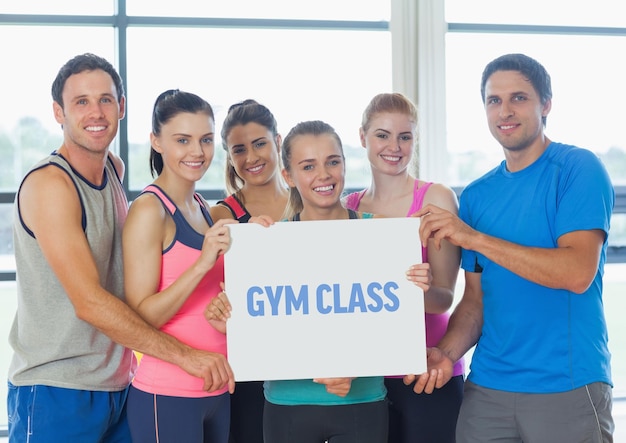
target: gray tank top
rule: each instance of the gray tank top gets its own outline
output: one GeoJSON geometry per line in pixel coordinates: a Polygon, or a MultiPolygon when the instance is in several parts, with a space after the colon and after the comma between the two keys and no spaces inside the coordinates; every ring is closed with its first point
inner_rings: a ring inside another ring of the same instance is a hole
{"type": "MultiPolygon", "coordinates": [[[[131,351],[117,344],[89,324],[77,318],[73,306],[63,288],[46,261],[32,232],[23,222],[18,205],[19,189],[14,206],[14,237],[17,277],[18,309],[8,338],[14,352],[9,371],[9,381],[17,386],[40,384],[66,388],[101,391],[116,391],[124,389],[129,383],[134,367],[134,357],[131,351]]],[[[91,184],[73,169],[62,156],[54,153],[33,167],[29,173],[44,167],[59,167],[69,175],[75,184],[82,207],[82,225],[98,269],[102,286],[117,297],[124,299],[121,230],[128,211],[128,203],[120,181],[111,160],[107,161],[103,183],[100,187],[91,184]]],[[[51,191],[50,199],[56,198],[51,191]]]]}

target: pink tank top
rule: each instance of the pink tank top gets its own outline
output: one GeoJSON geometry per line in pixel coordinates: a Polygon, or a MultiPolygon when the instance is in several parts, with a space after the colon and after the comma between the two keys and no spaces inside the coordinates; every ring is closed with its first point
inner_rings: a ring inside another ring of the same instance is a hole
{"type": "MultiPolygon", "coordinates": [[[[219,284],[224,280],[223,257],[220,257],[210,271],[206,274],[175,315],[159,329],[194,348],[226,355],[226,336],[215,329],[204,318],[204,310],[210,300],[221,291],[219,284]]],[[[148,393],[180,397],[195,398],[219,395],[227,391],[227,387],[210,393],[203,390],[203,380],[189,374],[178,366],[147,355],[143,355],[133,381],[135,387],[148,393]]],[[[158,287],[158,292],[170,286],[200,255],[204,236],[194,230],[186,221],[178,209],[165,193],[158,187],[151,185],[143,191],[154,193],[161,201],[176,223],[176,233],[173,243],[162,253],[161,270],[161,280],[158,287]]],[[[211,226],[212,221],[201,198],[196,198],[211,226]]]]}
{"type": "MultiPolygon", "coordinates": [[[[446,332],[450,314],[448,312],[441,314],[425,314],[426,338],[426,346],[431,347],[436,346],[446,332]]],[[[424,183],[424,185],[419,188],[419,181],[415,180],[412,204],[408,211],[407,218],[422,208],[425,195],[432,184],[431,182],[424,183]]],[[[358,210],[361,201],[367,189],[349,194],[345,199],[347,209],[358,210]]],[[[464,361],[461,359],[455,363],[453,371],[454,376],[464,374],[464,361]]],[[[422,258],[424,262],[428,262],[428,256],[427,247],[422,247],[422,258]]]]}

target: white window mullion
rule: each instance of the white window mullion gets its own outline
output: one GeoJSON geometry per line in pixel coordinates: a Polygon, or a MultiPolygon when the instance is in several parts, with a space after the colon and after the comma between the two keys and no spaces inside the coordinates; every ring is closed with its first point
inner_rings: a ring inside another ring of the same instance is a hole
{"type": "Polygon", "coordinates": [[[403,93],[417,104],[419,111],[419,139],[418,143],[419,167],[419,176],[429,180],[448,183],[448,158],[446,136],[445,53],[445,36],[447,29],[444,12],[444,2],[439,0],[391,0],[391,15],[390,28],[392,36],[393,84],[394,91],[403,93]]]}

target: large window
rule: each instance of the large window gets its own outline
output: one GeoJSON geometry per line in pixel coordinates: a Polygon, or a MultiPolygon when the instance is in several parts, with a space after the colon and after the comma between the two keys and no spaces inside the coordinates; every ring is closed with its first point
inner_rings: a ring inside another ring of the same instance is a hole
{"type": "MultiPolygon", "coordinates": [[[[391,62],[389,33],[376,30],[324,29],[249,29],[202,27],[178,28],[133,27],[128,29],[128,99],[131,112],[128,120],[129,172],[130,190],[140,190],[152,180],[148,168],[150,117],[154,98],[163,90],[177,88],[194,91],[206,98],[214,106],[218,134],[230,104],[251,98],[267,105],[277,117],[279,130],[283,135],[300,120],[321,119],[332,124],[341,136],[350,159],[348,175],[353,186],[366,185],[369,174],[364,151],[360,146],[358,134],[361,113],[370,97],[382,90],[391,90],[391,62]],[[362,70],[362,64],[373,53],[380,54],[372,69],[362,70]]],[[[222,190],[225,153],[218,141],[215,158],[200,187],[222,190]]]]}
{"type": "Polygon", "coordinates": [[[450,178],[453,183],[461,185],[485,172],[503,157],[501,149],[488,131],[480,94],[480,74],[485,65],[495,57],[508,52],[523,52],[542,62],[551,76],[553,88],[552,108],[547,120],[546,132],[551,139],[591,149],[602,158],[615,185],[626,185],[626,134],[622,129],[624,114],[621,103],[626,102],[626,89],[619,86],[626,75],[626,65],[617,57],[609,57],[605,55],[623,53],[626,49],[626,36],[598,35],[523,34],[496,32],[489,33],[461,31],[448,34],[446,38],[448,148],[453,160],[450,166],[450,178]],[[566,50],[571,56],[565,57],[566,50]]]}
{"type": "MultiPolygon", "coordinates": [[[[151,180],[148,163],[150,122],[153,103],[159,93],[169,88],[178,88],[199,94],[214,106],[218,134],[229,105],[250,97],[266,105],[275,113],[280,131],[284,136],[299,120],[322,119],[334,126],[342,138],[349,163],[350,187],[364,186],[368,182],[369,168],[357,136],[361,114],[369,99],[378,92],[392,90],[392,57],[389,25],[391,5],[388,0],[320,0],[310,9],[290,0],[207,2],[183,0],[168,2],[114,0],[93,2],[62,0],[51,3],[43,0],[25,0],[0,6],[0,57],[3,61],[4,105],[0,110],[0,242],[0,307],[3,319],[0,323],[0,336],[7,337],[15,309],[15,265],[12,242],[13,200],[21,179],[32,164],[60,146],[62,133],[52,114],[51,83],[62,64],[77,53],[92,52],[107,58],[117,66],[126,86],[128,103],[126,117],[120,125],[120,134],[113,147],[127,162],[126,188],[131,199],[151,180]]],[[[213,200],[224,196],[224,153],[218,136],[214,161],[200,187],[207,198],[213,200]]],[[[6,373],[12,351],[3,339],[0,343],[0,372],[6,373]]],[[[0,428],[6,425],[5,401],[0,401],[0,428]]],[[[0,398],[6,398],[6,383],[0,383],[0,398]]]]}

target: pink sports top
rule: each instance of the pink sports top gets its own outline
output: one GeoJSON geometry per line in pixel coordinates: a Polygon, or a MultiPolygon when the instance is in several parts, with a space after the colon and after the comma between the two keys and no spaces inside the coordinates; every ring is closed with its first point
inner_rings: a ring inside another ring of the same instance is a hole
{"type": "MultiPolygon", "coordinates": [[[[436,346],[446,332],[450,314],[448,312],[441,314],[425,314],[426,338],[426,343],[428,347],[436,346]]],[[[431,182],[424,183],[424,185],[419,188],[419,181],[415,180],[413,200],[406,217],[410,216],[422,208],[424,197],[427,191],[432,184],[431,182]]],[[[347,209],[358,210],[361,201],[367,189],[349,194],[345,199],[347,209]]],[[[464,374],[464,363],[462,358],[455,363],[453,375],[460,375],[464,374]]],[[[428,262],[428,252],[426,247],[422,247],[422,258],[424,262],[428,262]]]]}
{"type": "MultiPolygon", "coordinates": [[[[212,269],[206,274],[175,315],[159,329],[194,348],[226,355],[226,336],[212,327],[204,317],[204,309],[213,297],[221,291],[220,284],[224,279],[223,257],[219,257],[212,269]]],[[[190,266],[196,261],[201,252],[204,236],[192,228],[175,205],[162,189],[154,185],[150,185],[143,190],[157,196],[176,223],[176,233],[172,244],[162,252],[161,271],[161,279],[157,290],[161,291],[169,286],[190,266]]],[[[190,375],[178,366],[145,354],[141,360],[132,384],[137,388],[148,393],[182,397],[200,397],[215,396],[226,392],[227,388],[209,393],[203,390],[203,380],[190,375]]],[[[195,197],[209,225],[213,224],[203,199],[198,194],[195,197]]]]}

